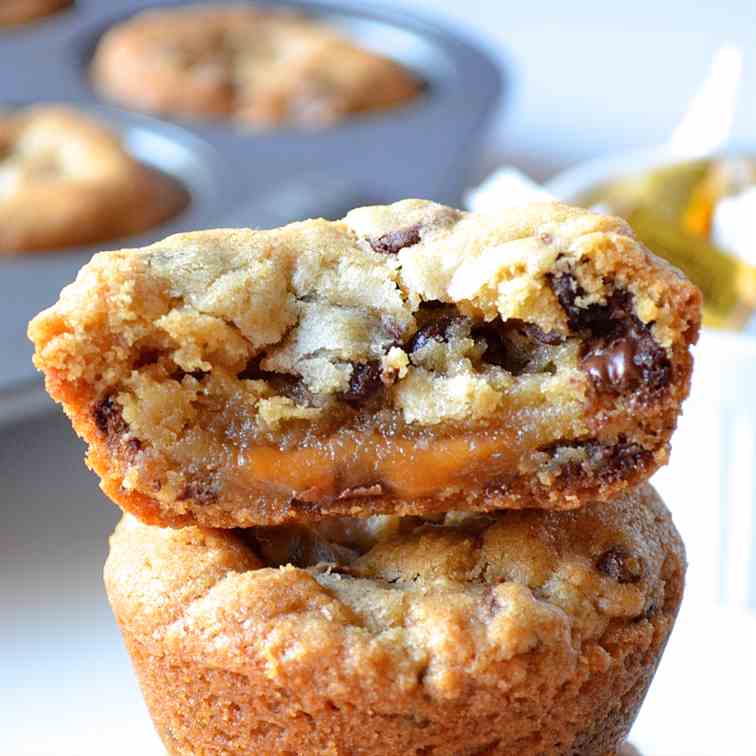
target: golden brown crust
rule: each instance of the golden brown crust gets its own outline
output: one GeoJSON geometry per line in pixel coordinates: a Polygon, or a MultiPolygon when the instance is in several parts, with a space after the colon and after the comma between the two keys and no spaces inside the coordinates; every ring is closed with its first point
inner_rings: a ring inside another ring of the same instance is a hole
{"type": "Polygon", "coordinates": [[[643,480],[667,460],[670,436],[688,389],[700,314],[700,292],[637,243],[624,222],[559,205],[542,205],[490,217],[467,214],[428,202],[411,199],[391,206],[355,209],[341,222],[307,221],[271,231],[224,230],[178,235],[147,248],[98,254],[62,293],[59,302],[30,323],[36,365],[45,373],[48,392],[62,405],[90,447],[88,463],[101,477],[107,495],[148,523],[181,525],[191,522],[217,527],[249,526],[343,515],[434,513],[457,508],[573,508],[592,500],[605,500],[643,480]]]}
{"type": "Polygon", "coordinates": [[[44,17],[71,5],[74,0],[4,0],[0,5],[0,27],[20,25],[44,17]]]}
{"type": "Polygon", "coordinates": [[[628,732],[654,673],[679,607],[685,567],[684,550],[666,509],[650,487],[644,486],[614,502],[573,512],[503,512],[486,516],[450,515],[435,523],[384,518],[374,533],[331,522],[321,532],[258,529],[246,532],[150,528],[126,517],[114,534],[105,573],[106,587],[158,731],[170,753],[455,754],[613,754],[628,732]],[[267,567],[285,558],[287,542],[291,558],[304,566],[267,567]]]}
{"type": "Polygon", "coordinates": [[[91,118],[68,107],[47,105],[28,108],[0,116],[0,254],[57,249],[106,241],[137,233],[160,224],[181,210],[188,202],[187,194],[176,182],[137,161],[128,153],[115,135],[91,118]]]}
{"type": "Polygon", "coordinates": [[[386,109],[414,99],[421,90],[420,82],[398,63],[355,45],[327,26],[288,11],[221,5],[199,6],[145,11],[109,30],[99,44],[92,65],[93,80],[104,94],[130,107],[171,115],[209,118],[232,117],[260,129],[290,124],[313,127],[328,125],[356,113],[386,109]]]}

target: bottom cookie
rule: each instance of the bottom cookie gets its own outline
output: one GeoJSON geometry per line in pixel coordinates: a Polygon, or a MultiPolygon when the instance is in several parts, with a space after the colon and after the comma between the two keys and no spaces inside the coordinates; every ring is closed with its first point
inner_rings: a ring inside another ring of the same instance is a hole
{"type": "Polygon", "coordinates": [[[682,594],[685,566],[684,549],[665,507],[651,487],[646,484],[616,501],[567,512],[511,511],[482,515],[451,513],[438,519],[375,517],[364,520],[331,520],[309,529],[294,527],[224,531],[195,528],[159,529],[125,517],[114,533],[105,572],[106,588],[158,732],[171,754],[602,754],[613,754],[624,740],[645,695],[674,622],[682,594]]]}

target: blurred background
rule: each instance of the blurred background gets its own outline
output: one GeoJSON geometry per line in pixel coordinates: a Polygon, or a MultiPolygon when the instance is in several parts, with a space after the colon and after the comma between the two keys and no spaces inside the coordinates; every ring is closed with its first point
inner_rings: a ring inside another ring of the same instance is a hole
{"type": "MultiPolygon", "coordinates": [[[[690,566],[686,598],[674,635],[630,740],[647,756],[753,756],[756,752],[753,717],[756,692],[756,335],[751,313],[756,302],[756,172],[756,70],[753,3],[746,0],[707,4],[676,1],[631,4],[428,0],[328,3],[324,15],[354,40],[403,64],[428,85],[415,102],[378,114],[361,116],[323,129],[246,131],[226,123],[149,116],[112,102],[93,88],[86,72],[99,37],[111,24],[147,3],[83,1],[41,20],[0,30],[0,105],[67,101],[119,135],[132,158],[179,181],[190,195],[189,205],[153,227],[130,234],[123,245],[142,244],[181,229],[227,225],[272,225],[309,215],[339,216],[351,206],[415,195],[490,210],[518,203],[541,191],[575,203],[597,204],[629,217],[650,246],[682,267],[707,291],[707,326],[696,352],[698,372],[673,445],[672,464],[655,477],[688,547],[690,566]]],[[[0,254],[0,494],[2,505],[0,592],[2,598],[0,718],[4,754],[161,754],[100,583],[108,536],[119,516],[82,464],[83,446],[39,387],[24,334],[27,319],[49,303],[99,245],[86,242],[62,250],[0,254]]],[[[9,193],[7,158],[0,129],[0,219],[9,193]]]]}

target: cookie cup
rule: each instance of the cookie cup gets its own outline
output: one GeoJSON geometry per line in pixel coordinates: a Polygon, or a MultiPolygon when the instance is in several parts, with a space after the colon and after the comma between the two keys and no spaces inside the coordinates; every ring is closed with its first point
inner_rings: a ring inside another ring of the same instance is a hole
{"type": "Polygon", "coordinates": [[[316,529],[287,528],[222,531],[189,527],[178,530],[150,527],[127,515],[114,533],[105,572],[107,591],[155,725],[171,754],[481,754],[609,754],[619,749],[644,698],[674,622],[682,594],[685,565],[683,545],[661,500],[647,484],[610,503],[568,512],[510,511],[486,515],[447,514],[443,519],[398,518],[329,522],[316,529]]]}

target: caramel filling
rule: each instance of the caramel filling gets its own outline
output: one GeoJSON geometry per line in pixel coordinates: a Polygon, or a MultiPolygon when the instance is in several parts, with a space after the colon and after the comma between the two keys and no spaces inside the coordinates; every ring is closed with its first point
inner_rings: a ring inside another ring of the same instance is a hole
{"type": "Polygon", "coordinates": [[[93,407],[94,422],[126,471],[123,485],[151,493],[157,500],[244,506],[254,494],[275,501],[321,502],[335,499],[389,495],[406,500],[508,484],[519,475],[537,476],[542,485],[551,486],[583,476],[611,478],[649,461],[652,453],[635,442],[636,421],[629,408],[615,412],[624,400],[640,396],[651,400],[670,383],[671,365],[667,355],[633,313],[628,294],[619,292],[603,304],[578,307],[581,290],[572,276],[563,275],[551,284],[567,315],[573,335],[566,338],[520,321],[475,322],[448,305],[428,303],[418,314],[418,326],[408,341],[386,348],[401,351],[405,360],[389,370],[378,360],[350,365],[349,382],[335,395],[314,394],[301,377],[272,370],[276,363],[259,354],[237,375],[220,366],[191,373],[180,371],[165,351],[144,349],[132,367],[136,399],[126,393],[107,396],[93,407]],[[459,417],[433,417],[439,407],[446,412],[461,395],[459,417]],[[259,408],[266,401],[269,421],[259,408]]]}
{"type": "MultiPolygon", "coordinates": [[[[473,482],[477,485],[520,473],[523,456],[553,442],[556,428],[525,421],[526,412],[513,415],[510,423],[491,431],[447,438],[387,438],[375,433],[358,439],[351,435],[339,435],[313,447],[288,450],[272,447],[253,448],[244,455],[238,468],[228,471],[231,478],[243,488],[275,493],[305,501],[316,501],[346,495],[392,494],[402,498],[424,497],[473,482]]],[[[562,430],[569,421],[571,412],[565,411],[563,416],[550,418],[562,430]]]]}

